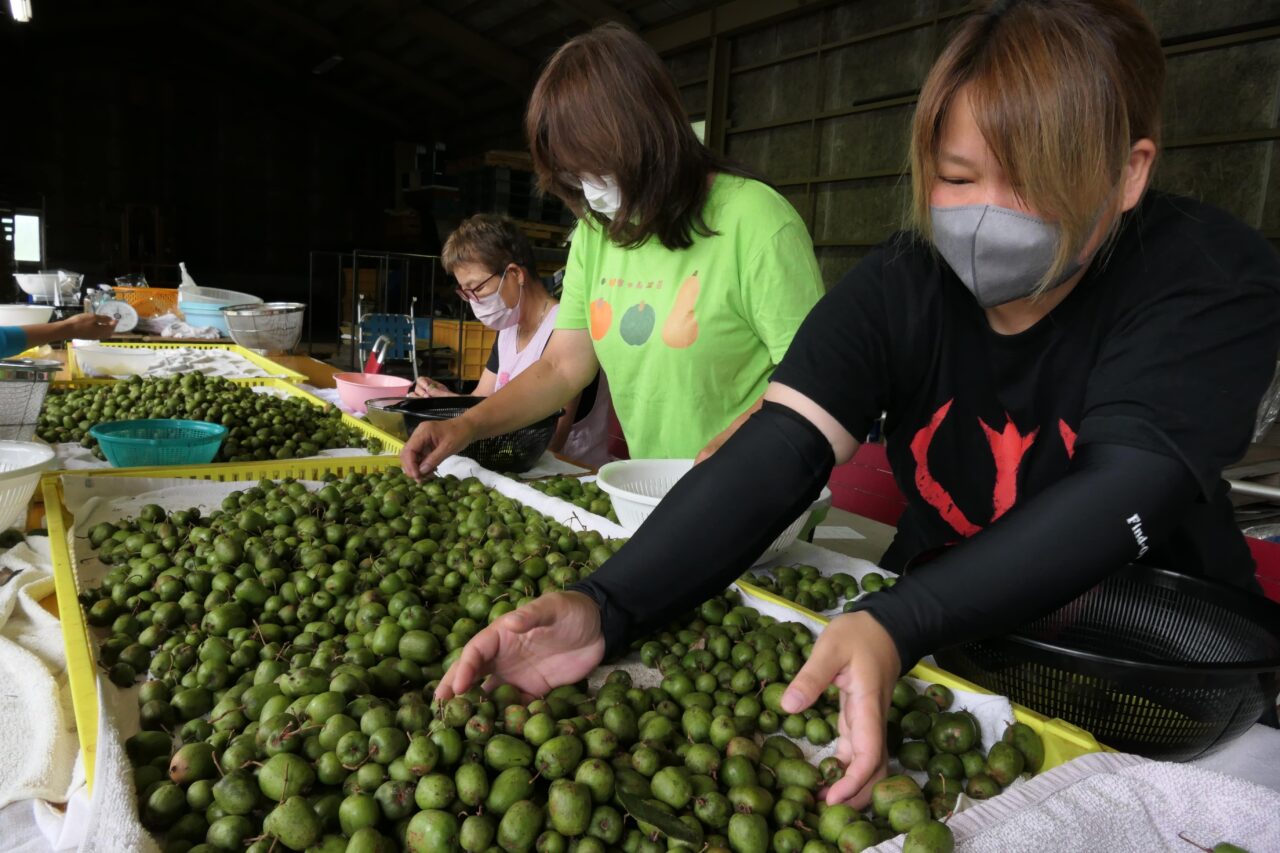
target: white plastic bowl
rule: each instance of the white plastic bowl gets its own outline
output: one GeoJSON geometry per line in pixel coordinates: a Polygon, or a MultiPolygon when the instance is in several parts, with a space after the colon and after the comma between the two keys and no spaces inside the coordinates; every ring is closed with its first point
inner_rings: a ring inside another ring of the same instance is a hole
{"type": "Polygon", "coordinates": [[[53,447],[42,443],[14,441],[0,441],[0,530],[6,530],[22,522],[25,517],[28,505],[38,484],[41,472],[52,466],[55,454],[53,447]]]}
{"type": "Polygon", "coordinates": [[[14,277],[22,291],[34,296],[49,298],[53,297],[57,291],[59,277],[57,273],[41,273],[19,274],[15,273],[14,277]]]}
{"type": "Polygon", "coordinates": [[[156,350],[125,347],[113,347],[94,344],[82,344],[76,343],[71,350],[82,372],[88,376],[107,378],[121,376],[145,375],[162,356],[156,350]]]}
{"type": "Polygon", "coordinates": [[[60,271],[24,274],[15,273],[14,277],[22,291],[31,295],[44,298],[54,298],[60,286],[62,298],[76,297],[83,280],[83,274],[60,271]]]}
{"type": "Polygon", "coordinates": [[[20,304],[0,305],[0,326],[23,326],[47,323],[51,317],[54,309],[52,305],[20,304]]]}
{"type": "MultiPolygon", "coordinates": [[[[609,463],[600,468],[597,479],[599,487],[610,496],[620,525],[634,533],[677,481],[693,467],[693,459],[648,460],[626,460],[609,463]]],[[[819,498],[784,530],[755,562],[755,565],[770,559],[793,544],[815,508],[831,504],[832,494],[825,486],[819,498]]]]}
{"type": "Polygon", "coordinates": [[[184,303],[225,306],[248,304],[260,304],[264,302],[262,298],[251,294],[218,288],[202,287],[197,287],[188,288],[178,287],[178,296],[180,308],[184,303]]]}

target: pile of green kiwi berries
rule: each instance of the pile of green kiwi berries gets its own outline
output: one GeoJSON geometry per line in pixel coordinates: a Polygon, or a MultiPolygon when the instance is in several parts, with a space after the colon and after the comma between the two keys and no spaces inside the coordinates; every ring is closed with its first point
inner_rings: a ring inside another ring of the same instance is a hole
{"type": "Polygon", "coordinates": [[[854,599],[859,593],[858,580],[851,575],[843,572],[824,577],[817,568],[809,565],[777,566],[767,571],[748,572],[741,578],[754,586],[774,594],[809,610],[820,613],[836,609],[842,599],[854,599]]]}
{"type": "Polygon", "coordinates": [[[615,512],[610,498],[594,480],[585,482],[578,478],[566,476],[557,476],[529,481],[528,485],[545,494],[568,501],[583,509],[617,523],[618,519],[615,512]]]}
{"type": "Polygon", "coordinates": [[[810,565],[775,566],[767,571],[755,571],[744,574],[741,580],[753,586],[771,593],[814,612],[825,613],[840,609],[847,613],[854,609],[853,603],[860,592],[874,592],[896,583],[896,576],[887,576],[871,571],[864,576],[860,587],[859,580],[846,572],[837,572],[825,577],[818,568],[810,565]]]}
{"type": "Polygon", "coordinates": [[[906,828],[903,817],[824,806],[816,792],[844,771],[833,757],[813,767],[785,734],[821,743],[833,737],[834,690],[805,715],[784,715],[778,705],[784,683],[802,664],[814,639],[803,626],[777,622],[721,595],[637,645],[642,660],[662,673],[661,686],[641,690],[619,669],[593,694],[579,684],[527,702],[509,686],[433,704],[433,687],[470,638],[484,625],[534,596],[574,582],[607,561],[621,543],[560,525],[471,479],[444,478],[418,484],[389,472],[330,479],[313,493],[296,481],[263,482],[230,495],[211,514],[146,505],[135,519],[91,527],[88,541],[108,570],[100,585],[82,595],[90,623],[106,635],[98,659],[117,684],[137,687],[142,731],[127,741],[143,823],[162,836],[165,853],[286,850],[330,851],[655,851],[685,849],[744,853],[857,851],[908,828],[930,844],[908,850],[950,851],[950,832],[928,819],[906,828]]]}
{"type": "Polygon", "coordinates": [[[960,792],[975,800],[988,799],[998,794],[1020,776],[1039,772],[1045,759],[1043,742],[1035,731],[1024,723],[1014,722],[1007,727],[1002,740],[997,742],[984,754],[981,750],[980,728],[975,717],[966,710],[951,711],[954,698],[950,689],[942,685],[930,685],[919,695],[910,681],[900,680],[894,687],[888,717],[889,751],[905,769],[926,772],[929,776],[922,791],[910,777],[897,777],[908,781],[897,783],[918,792],[921,803],[920,810],[939,819],[954,810],[960,792]]]}
{"type": "Polygon", "coordinates": [[[737,606],[728,594],[704,601],[695,614],[639,645],[641,662],[663,674],[661,686],[678,702],[695,701],[713,711],[705,722],[727,728],[731,723],[741,734],[781,734],[794,739],[805,739],[818,747],[834,741],[838,727],[838,692],[833,685],[804,714],[787,714],[780,705],[785,688],[807,660],[815,639],[808,628],[798,623],[777,622],[749,607],[737,606]]]}
{"type": "Polygon", "coordinates": [[[257,461],[308,457],[327,449],[359,447],[371,453],[382,453],[382,443],[343,421],[340,410],[330,404],[316,405],[303,399],[256,393],[251,387],[223,378],[194,373],[162,378],[131,377],[126,380],[48,394],[37,423],[37,436],[50,443],[78,442],[100,458],[105,458],[89,430],[98,423],[131,419],[172,418],[204,421],[227,426],[228,434],[213,461],[224,462],[257,461]]]}
{"type": "MultiPolygon", "coordinates": [[[[861,579],[861,588],[863,593],[873,593],[895,585],[897,581],[897,575],[883,575],[877,572],[867,572],[861,579]]],[[[842,608],[843,612],[851,612],[856,609],[855,601],[851,599],[845,601],[842,608]]]]}

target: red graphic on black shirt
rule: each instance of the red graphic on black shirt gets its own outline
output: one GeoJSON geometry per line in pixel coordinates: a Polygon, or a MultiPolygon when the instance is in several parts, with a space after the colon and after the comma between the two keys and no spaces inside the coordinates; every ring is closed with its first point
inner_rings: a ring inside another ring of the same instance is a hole
{"type": "MultiPolygon", "coordinates": [[[[992,495],[992,523],[1017,504],[1018,476],[1027,453],[1034,444],[1039,433],[1039,427],[1023,435],[1006,412],[1006,425],[999,432],[979,418],[979,423],[988,442],[995,465],[995,476],[992,495]]],[[[954,400],[949,400],[936,411],[928,424],[917,432],[910,445],[915,464],[915,484],[920,495],[960,536],[971,537],[983,528],[968,519],[947,490],[938,482],[929,469],[928,455],[934,436],[946,417],[954,400]]],[[[1059,432],[1069,459],[1074,453],[1076,433],[1065,421],[1059,420],[1059,432]]]]}
{"type": "Polygon", "coordinates": [[[970,537],[982,529],[968,520],[947,491],[931,474],[928,467],[927,454],[935,433],[947,415],[953,401],[948,401],[934,413],[929,424],[918,431],[911,443],[911,450],[916,464],[915,483],[920,494],[961,536],[970,537]]]}
{"type": "Polygon", "coordinates": [[[1069,459],[1073,458],[1077,434],[1065,421],[1059,419],[1059,431],[1069,459]]]}
{"type": "Polygon", "coordinates": [[[1038,433],[1038,428],[1023,436],[1006,413],[1007,424],[1002,432],[997,432],[981,420],[979,422],[989,443],[995,463],[996,473],[993,494],[993,523],[1017,502],[1017,477],[1023,458],[1034,442],[1038,433]]]}

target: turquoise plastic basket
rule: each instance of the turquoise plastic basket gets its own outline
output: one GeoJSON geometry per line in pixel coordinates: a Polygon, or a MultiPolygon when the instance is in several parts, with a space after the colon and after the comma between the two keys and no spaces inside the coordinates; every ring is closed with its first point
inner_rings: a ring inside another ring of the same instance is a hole
{"type": "Polygon", "coordinates": [[[109,463],[114,467],[194,465],[212,462],[228,431],[226,427],[208,422],[177,419],[140,419],[102,423],[90,428],[90,435],[97,440],[109,463]]]}

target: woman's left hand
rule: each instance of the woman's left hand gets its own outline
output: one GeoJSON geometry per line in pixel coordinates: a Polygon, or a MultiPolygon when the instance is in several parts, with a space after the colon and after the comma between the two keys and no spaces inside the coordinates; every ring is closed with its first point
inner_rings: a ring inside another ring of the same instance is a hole
{"type": "Polygon", "coordinates": [[[848,801],[857,809],[869,803],[872,785],[886,775],[888,758],[885,738],[886,714],[892,691],[900,672],[900,662],[893,639],[869,613],[856,612],[835,617],[823,630],[808,661],[795,677],[783,696],[782,707],[788,713],[798,713],[812,705],[829,684],[835,684],[840,690],[839,729],[836,756],[846,768],[845,776],[827,789],[826,800],[829,805],[848,801]]]}

